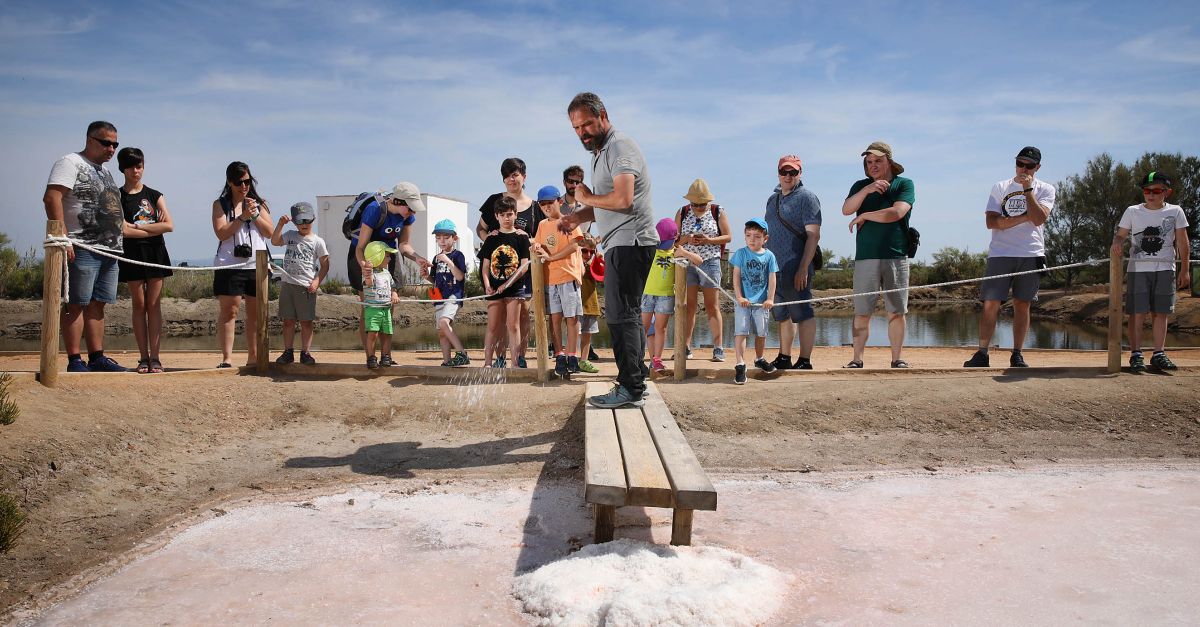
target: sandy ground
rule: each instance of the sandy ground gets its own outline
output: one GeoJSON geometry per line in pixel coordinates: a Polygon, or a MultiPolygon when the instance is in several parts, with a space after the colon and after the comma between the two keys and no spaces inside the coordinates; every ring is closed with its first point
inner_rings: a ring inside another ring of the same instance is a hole
{"type": "MultiPolygon", "coordinates": [[[[450,482],[562,482],[579,487],[582,461],[582,382],[475,384],[469,375],[449,381],[387,375],[301,379],[280,373],[265,377],[201,370],[161,375],[64,375],[53,391],[24,376],[12,385],[12,397],[23,410],[16,424],[0,427],[0,490],[15,494],[31,514],[28,529],[13,551],[0,557],[0,608],[39,608],[67,597],[134,556],[132,548],[234,500],[262,497],[287,498],[298,490],[339,491],[349,485],[383,481],[403,494],[450,482]]],[[[948,472],[1139,463],[1160,469],[1200,458],[1200,371],[1189,365],[1172,374],[1135,376],[1080,369],[1023,372],[946,370],[844,372],[839,370],[753,381],[739,388],[722,376],[660,383],[660,389],[705,467],[712,472],[752,478],[771,473],[798,473],[813,480],[840,472],[948,472]]],[[[928,356],[914,349],[913,362],[935,363],[936,349],[928,356]]],[[[948,351],[940,360],[965,359],[963,351],[948,351]]],[[[839,363],[831,353],[818,362],[839,363]]]]}

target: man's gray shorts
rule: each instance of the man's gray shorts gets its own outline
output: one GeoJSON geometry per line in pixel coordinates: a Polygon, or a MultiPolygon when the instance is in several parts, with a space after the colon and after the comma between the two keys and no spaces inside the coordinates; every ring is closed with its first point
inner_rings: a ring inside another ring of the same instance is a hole
{"type": "MultiPolygon", "coordinates": [[[[1013,299],[1032,302],[1036,300],[1040,284],[1040,272],[1012,277],[983,280],[981,287],[981,300],[1008,301],[1010,290],[1013,299]]],[[[1039,269],[1039,257],[988,257],[985,276],[989,277],[1017,272],[1029,271],[1039,269]]]]}
{"type": "Polygon", "coordinates": [[[901,288],[905,289],[880,295],[875,294],[863,296],[853,297],[855,315],[869,316],[874,313],[879,297],[883,297],[887,312],[894,314],[907,314],[909,274],[908,258],[900,259],[873,259],[855,260],[854,265],[853,290],[855,294],[901,288]]]}
{"type": "Polygon", "coordinates": [[[1174,270],[1163,270],[1148,272],[1128,272],[1127,279],[1125,309],[1125,314],[1143,314],[1148,313],[1169,314],[1174,312],[1176,279],[1174,270]]]}
{"type": "Polygon", "coordinates": [[[548,311],[552,314],[561,314],[565,317],[576,317],[582,315],[582,303],[579,284],[573,281],[569,281],[564,283],[547,286],[548,311]]]}
{"type": "Polygon", "coordinates": [[[311,321],[315,319],[317,294],[309,292],[307,288],[287,282],[282,282],[279,295],[278,314],[281,320],[311,321]]]}

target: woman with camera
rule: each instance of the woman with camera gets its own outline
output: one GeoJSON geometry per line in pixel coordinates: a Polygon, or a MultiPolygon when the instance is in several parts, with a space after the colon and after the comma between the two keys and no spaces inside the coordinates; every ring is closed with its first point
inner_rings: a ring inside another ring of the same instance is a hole
{"type": "Polygon", "coordinates": [[[254,260],[255,251],[266,249],[273,227],[267,204],[257,193],[254,179],[247,164],[236,161],[227,165],[225,185],[219,197],[213,204],[212,221],[214,232],[220,241],[213,266],[240,266],[233,268],[215,270],[213,290],[219,301],[219,311],[217,331],[223,358],[218,368],[231,367],[237,313],[243,299],[247,302],[244,328],[247,339],[248,365],[256,362],[256,345],[252,338],[256,331],[256,273],[254,267],[241,265],[254,260]]]}

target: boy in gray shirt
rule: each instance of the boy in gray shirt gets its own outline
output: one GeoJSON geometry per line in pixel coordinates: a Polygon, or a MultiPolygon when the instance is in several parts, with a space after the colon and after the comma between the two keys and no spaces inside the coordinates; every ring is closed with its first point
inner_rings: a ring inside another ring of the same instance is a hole
{"type": "Polygon", "coordinates": [[[289,215],[281,216],[273,232],[271,242],[275,246],[286,245],[278,313],[283,322],[284,350],[276,361],[279,365],[294,362],[294,336],[296,321],[300,321],[302,346],[300,360],[302,364],[311,365],[316,363],[310,353],[313,331],[313,321],[316,316],[316,299],[318,287],[329,271],[329,254],[324,240],[313,233],[314,209],[309,203],[301,202],[293,205],[290,210],[290,221],[295,224],[296,230],[283,233],[283,226],[289,222],[289,215]]]}

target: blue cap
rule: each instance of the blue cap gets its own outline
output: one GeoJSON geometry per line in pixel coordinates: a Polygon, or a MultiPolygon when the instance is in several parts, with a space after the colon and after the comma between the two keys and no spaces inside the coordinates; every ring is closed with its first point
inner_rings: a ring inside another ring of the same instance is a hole
{"type": "Polygon", "coordinates": [[[758,218],[752,218],[745,223],[745,227],[754,227],[761,228],[765,233],[769,232],[769,228],[765,220],[758,218]]]}
{"type": "Polygon", "coordinates": [[[443,219],[435,224],[433,230],[433,234],[447,234],[456,235],[456,228],[454,223],[448,219],[443,219]]]}
{"type": "Polygon", "coordinates": [[[537,201],[539,202],[559,199],[562,195],[558,188],[552,185],[547,185],[538,190],[537,201]]]}

